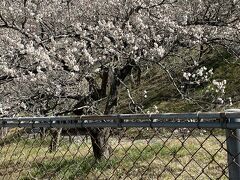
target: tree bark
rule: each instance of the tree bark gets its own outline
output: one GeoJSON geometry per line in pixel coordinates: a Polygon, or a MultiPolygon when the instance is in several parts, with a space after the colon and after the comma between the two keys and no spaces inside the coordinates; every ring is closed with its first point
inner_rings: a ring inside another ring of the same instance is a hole
{"type": "Polygon", "coordinates": [[[43,140],[45,139],[46,135],[46,128],[42,127],[40,127],[40,139],[43,140]]]}
{"type": "Polygon", "coordinates": [[[51,152],[57,151],[59,146],[60,137],[62,129],[63,128],[57,129],[59,128],[52,128],[51,130],[50,128],[50,133],[52,136],[50,145],[49,150],[51,152]]]}
{"type": "Polygon", "coordinates": [[[0,139],[5,139],[3,138],[7,135],[8,129],[7,127],[1,127],[0,130],[0,139]]]}
{"type": "MultiPolygon", "coordinates": [[[[128,63],[121,69],[119,69],[115,68],[111,74],[112,74],[112,76],[110,80],[110,89],[108,95],[107,102],[105,108],[104,114],[111,114],[115,112],[115,109],[117,105],[118,99],[118,94],[120,83],[120,81],[123,81],[127,76],[131,74],[132,68],[136,65],[134,61],[132,61],[128,63]]],[[[98,160],[104,159],[108,159],[110,155],[110,148],[108,140],[110,136],[110,128],[96,128],[98,129],[93,129],[90,131],[93,149],[95,159],[98,160]]],[[[111,72],[108,72],[108,78],[110,73],[111,72]]],[[[103,87],[102,90],[104,89],[103,87]]]]}
{"type": "Polygon", "coordinates": [[[108,128],[94,128],[96,129],[92,129],[90,133],[91,135],[91,139],[92,143],[93,151],[94,156],[97,161],[104,159],[108,159],[110,155],[110,148],[108,143],[108,139],[110,136],[110,129],[108,128]]]}
{"type": "MultiPolygon", "coordinates": [[[[94,156],[96,161],[99,161],[103,159],[108,159],[110,155],[110,147],[108,143],[108,139],[110,135],[110,129],[108,128],[93,128],[88,132],[90,133],[93,151],[94,156]]],[[[106,94],[109,77],[109,70],[108,68],[104,68],[102,69],[102,73],[101,80],[102,78],[101,88],[95,92],[92,93],[98,95],[93,96],[95,101],[96,100],[106,97],[106,94]]],[[[89,90],[94,89],[90,86],[96,87],[98,85],[91,83],[89,83],[89,90]]]]}

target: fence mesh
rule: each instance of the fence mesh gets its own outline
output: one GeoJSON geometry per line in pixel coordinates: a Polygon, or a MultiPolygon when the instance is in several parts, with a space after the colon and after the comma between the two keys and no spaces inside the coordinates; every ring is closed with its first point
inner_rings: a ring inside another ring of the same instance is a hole
{"type": "Polygon", "coordinates": [[[227,138],[224,130],[213,128],[209,129],[191,128],[166,128],[134,127],[128,128],[124,127],[114,128],[108,128],[110,132],[105,138],[106,145],[110,152],[99,160],[95,159],[91,142],[96,141],[92,135],[95,130],[101,131],[107,128],[62,128],[60,132],[59,128],[48,128],[43,131],[44,128],[28,128],[13,127],[11,128],[1,128],[0,151],[0,179],[229,179],[227,157],[228,151],[226,145],[227,138]],[[59,140],[52,140],[59,135],[59,140]],[[52,146],[54,142],[56,146],[54,150],[52,146]]]}

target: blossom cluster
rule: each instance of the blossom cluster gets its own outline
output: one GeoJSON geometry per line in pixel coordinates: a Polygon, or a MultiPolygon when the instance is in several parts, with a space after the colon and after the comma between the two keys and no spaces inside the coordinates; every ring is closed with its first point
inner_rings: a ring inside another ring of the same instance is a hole
{"type": "Polygon", "coordinates": [[[203,66],[198,68],[193,72],[192,73],[188,72],[183,72],[183,75],[184,79],[188,81],[190,85],[191,84],[196,84],[200,85],[201,83],[208,82],[210,77],[213,75],[213,69],[211,68],[212,69],[207,69],[207,67],[203,66]]]}
{"type": "Polygon", "coordinates": [[[227,81],[225,80],[220,81],[214,80],[213,79],[212,84],[213,84],[215,88],[212,89],[212,90],[216,89],[215,90],[216,93],[221,92],[219,93],[225,94],[225,90],[227,81]]]}

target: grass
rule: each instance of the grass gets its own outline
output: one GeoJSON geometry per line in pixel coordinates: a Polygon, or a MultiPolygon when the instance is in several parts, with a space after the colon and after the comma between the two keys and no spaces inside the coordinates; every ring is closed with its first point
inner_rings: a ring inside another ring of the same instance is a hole
{"type": "MultiPolygon", "coordinates": [[[[220,177],[223,171],[226,167],[226,151],[223,150],[224,142],[224,136],[219,135],[208,137],[208,134],[202,135],[194,135],[184,139],[174,135],[171,136],[156,134],[154,137],[140,136],[145,138],[131,137],[124,137],[120,139],[112,136],[109,140],[112,151],[109,158],[96,163],[92,153],[90,140],[83,141],[75,138],[74,143],[70,144],[66,138],[61,139],[59,150],[50,154],[48,150],[49,138],[42,141],[38,138],[35,139],[30,137],[10,143],[1,147],[0,152],[0,179],[23,179],[27,180],[34,179],[120,179],[128,178],[133,179],[172,179],[179,176],[179,179],[187,179],[198,178],[199,179],[214,178],[226,179],[226,177],[220,177]]],[[[130,128],[128,133],[133,134],[133,133],[130,128]]]]}

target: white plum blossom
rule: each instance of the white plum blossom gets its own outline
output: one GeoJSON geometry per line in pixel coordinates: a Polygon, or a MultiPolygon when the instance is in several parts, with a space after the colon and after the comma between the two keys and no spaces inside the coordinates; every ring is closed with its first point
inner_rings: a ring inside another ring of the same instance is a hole
{"type": "Polygon", "coordinates": [[[22,101],[20,105],[23,109],[27,109],[27,107],[25,103],[23,102],[22,101]]]}
{"type": "Polygon", "coordinates": [[[30,42],[30,43],[26,45],[26,52],[29,54],[34,54],[35,49],[33,45],[33,41],[30,42]]]}
{"type": "Polygon", "coordinates": [[[156,48],[157,53],[159,57],[163,57],[165,52],[164,48],[162,46],[158,46],[160,47],[156,48]]]}
{"type": "Polygon", "coordinates": [[[159,113],[158,107],[155,105],[154,104],[154,108],[155,112],[153,113],[159,113]]]}
{"type": "Polygon", "coordinates": [[[0,102],[0,114],[3,114],[3,106],[0,102]]]}
{"type": "Polygon", "coordinates": [[[94,59],[91,55],[87,50],[88,49],[84,49],[83,52],[83,54],[86,59],[90,64],[94,64],[95,60],[94,59]]]}
{"type": "Polygon", "coordinates": [[[230,97],[228,98],[229,102],[229,106],[232,106],[233,105],[232,100],[232,98],[230,97]]]}
{"type": "MultiPolygon", "coordinates": [[[[186,80],[189,80],[191,76],[191,73],[187,72],[185,72],[184,71],[183,76],[186,80]]],[[[194,75],[194,77],[195,77],[195,76],[194,75]]]]}
{"type": "Polygon", "coordinates": [[[4,72],[8,75],[14,76],[15,72],[15,70],[4,65],[2,66],[0,66],[0,69],[4,71],[2,72],[4,72]]]}
{"type": "Polygon", "coordinates": [[[147,98],[147,92],[148,94],[147,90],[144,90],[143,93],[144,98],[147,98]]]}
{"type": "Polygon", "coordinates": [[[204,75],[204,71],[206,71],[208,69],[204,66],[199,69],[197,69],[196,74],[199,76],[203,76],[204,75]]]}
{"type": "Polygon", "coordinates": [[[73,68],[74,71],[79,71],[80,70],[78,65],[75,65],[73,68]]]}
{"type": "MultiPolygon", "coordinates": [[[[195,84],[195,83],[199,85],[202,83],[207,82],[209,82],[209,78],[213,75],[213,69],[208,70],[207,67],[203,66],[201,67],[200,67],[193,72],[192,73],[188,72],[183,72],[183,76],[188,82],[189,80],[189,84],[195,84]]],[[[194,65],[198,66],[199,64],[194,61],[194,65]]]]}
{"type": "Polygon", "coordinates": [[[140,17],[136,15],[137,16],[134,16],[133,20],[133,24],[135,24],[138,28],[143,29],[148,27],[146,26],[141,18],[142,17],[140,17]]]}
{"type": "Polygon", "coordinates": [[[62,90],[61,85],[57,84],[56,86],[55,95],[58,96],[59,96],[62,90]]]}
{"type": "MultiPolygon", "coordinates": [[[[187,84],[204,86],[211,83],[213,74],[212,67],[202,65],[218,51],[218,45],[223,48],[228,47],[228,52],[234,47],[238,46],[240,21],[238,17],[239,11],[239,2],[232,6],[233,1],[217,1],[213,3],[209,1],[176,1],[172,0],[164,2],[139,0],[133,1],[122,1],[118,0],[104,1],[75,0],[70,2],[53,0],[28,1],[24,7],[24,1],[14,1],[10,3],[6,0],[1,0],[0,4],[1,8],[1,22],[2,29],[0,37],[1,46],[0,63],[1,78],[10,76],[6,82],[2,81],[2,103],[14,105],[24,102],[24,97],[33,96],[38,93],[53,95],[52,99],[62,93],[69,97],[77,96],[83,92],[87,92],[88,84],[79,84],[85,81],[86,74],[92,73],[97,76],[101,74],[102,67],[120,69],[131,61],[141,68],[142,73],[160,62],[165,66],[157,67],[173,79],[169,82],[183,87],[187,84]],[[56,84],[64,84],[64,86],[56,86],[56,84]],[[179,72],[183,73],[178,76],[179,72]]],[[[215,79],[209,87],[207,95],[214,92],[214,102],[218,97],[231,104],[232,101],[224,99],[227,81],[215,79]]],[[[52,109],[53,113],[60,109],[69,108],[68,104],[75,104],[72,99],[58,97],[59,103],[66,104],[64,108],[52,109]]],[[[40,104],[32,101],[34,107],[37,106],[38,111],[32,108],[33,114],[39,112],[40,104]]],[[[143,97],[148,98],[148,92],[144,90],[143,97]]],[[[55,102],[40,101],[43,103],[55,104],[55,102]]],[[[98,86],[101,78],[96,79],[98,86]]]]}
{"type": "Polygon", "coordinates": [[[194,61],[194,65],[197,66],[200,64],[195,60],[194,61]]]}
{"type": "Polygon", "coordinates": [[[159,46],[155,41],[154,46],[155,47],[151,49],[152,54],[155,55],[156,55],[161,58],[163,57],[165,53],[165,49],[161,46],[159,46]]]}
{"type": "Polygon", "coordinates": [[[212,83],[215,87],[217,89],[215,90],[217,93],[220,92],[223,94],[225,93],[225,90],[227,81],[225,80],[221,81],[213,80],[212,83]]]}
{"type": "Polygon", "coordinates": [[[37,14],[36,17],[36,21],[38,22],[42,21],[43,15],[44,14],[37,14]]]}
{"type": "Polygon", "coordinates": [[[110,43],[111,43],[111,41],[108,37],[104,36],[104,40],[107,44],[110,43]]]}
{"type": "Polygon", "coordinates": [[[219,97],[218,99],[217,97],[217,101],[221,104],[225,103],[224,102],[224,100],[223,99],[219,97]]]}

